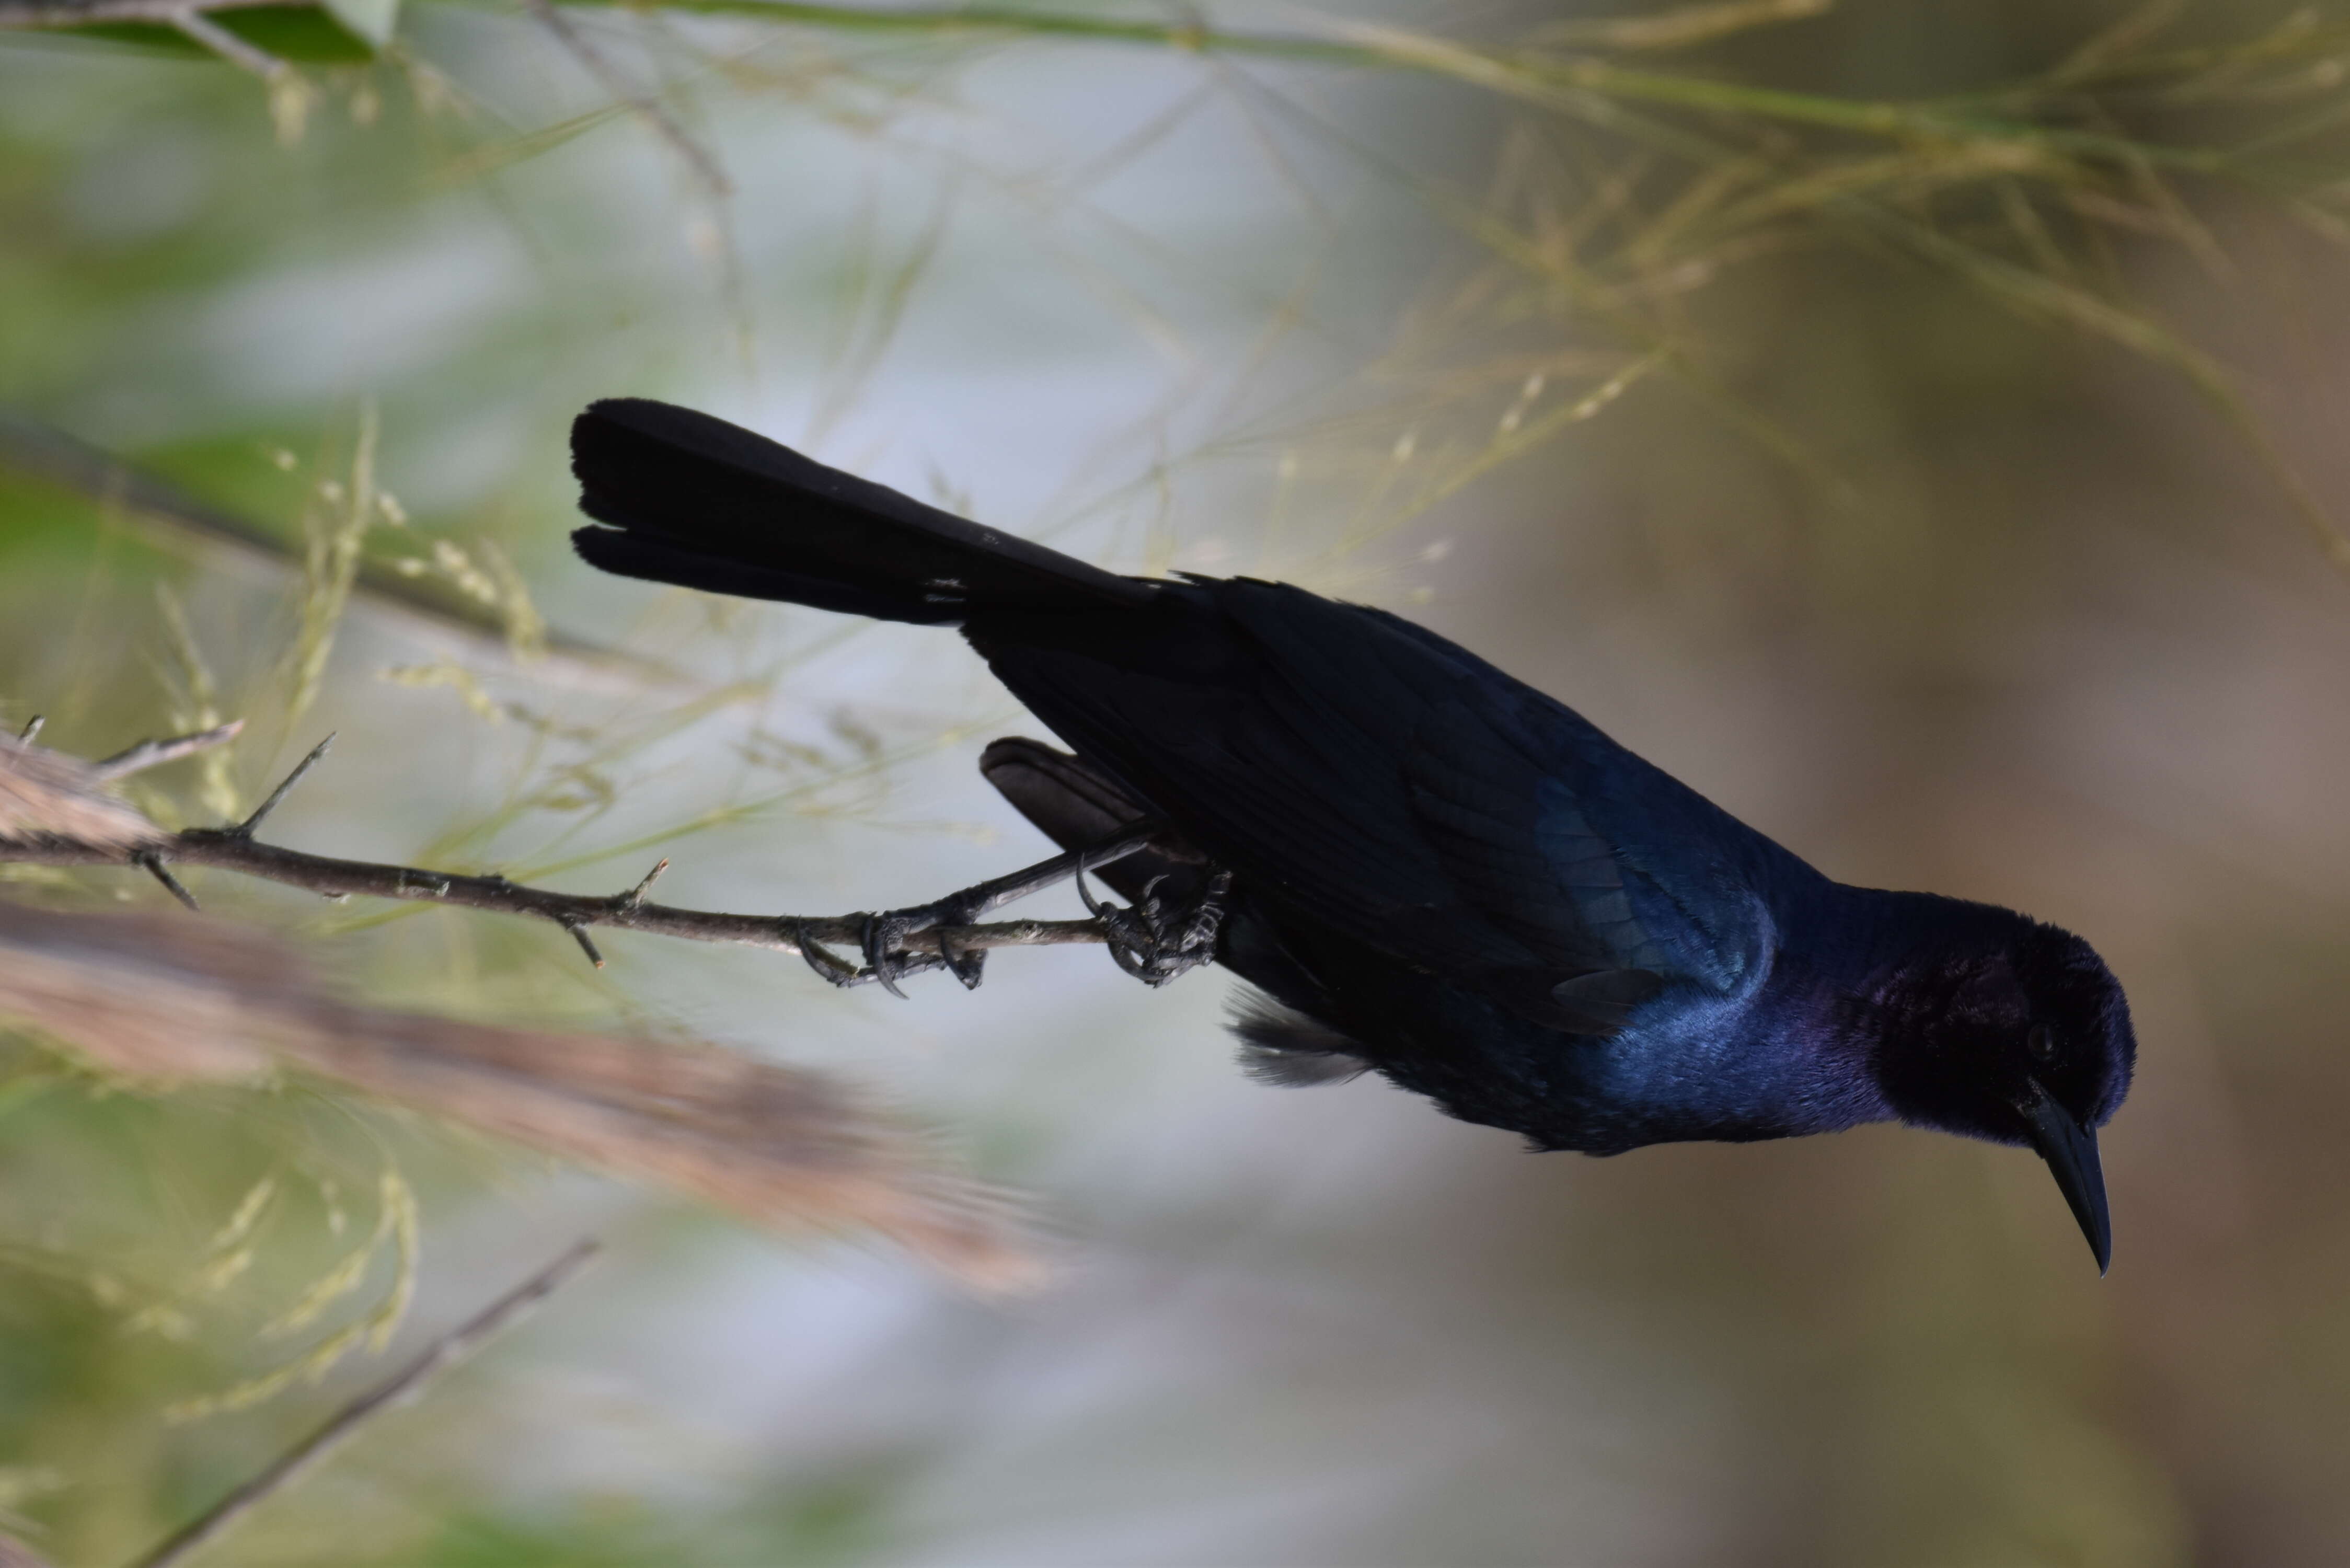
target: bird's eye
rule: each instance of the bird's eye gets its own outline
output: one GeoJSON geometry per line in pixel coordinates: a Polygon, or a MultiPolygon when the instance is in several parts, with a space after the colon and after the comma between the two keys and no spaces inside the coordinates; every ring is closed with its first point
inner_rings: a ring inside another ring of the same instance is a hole
{"type": "Polygon", "coordinates": [[[2056,1055],[2056,1042],[2052,1029],[2047,1024],[2034,1024],[2028,1033],[2026,1043],[2029,1053],[2037,1061],[2044,1064],[2053,1063],[2056,1055]]]}

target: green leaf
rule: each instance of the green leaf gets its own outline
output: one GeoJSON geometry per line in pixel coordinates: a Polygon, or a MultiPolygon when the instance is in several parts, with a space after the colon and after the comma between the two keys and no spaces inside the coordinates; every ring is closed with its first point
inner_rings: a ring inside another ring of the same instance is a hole
{"type": "Polygon", "coordinates": [[[344,27],[379,49],[389,42],[394,30],[400,0],[323,0],[324,5],[344,27]]]}
{"type": "MultiPolygon", "coordinates": [[[[207,12],[209,19],[246,42],[280,59],[300,64],[335,65],[369,63],[376,57],[373,44],[327,9],[317,5],[265,5],[207,12]]],[[[116,22],[70,28],[74,36],[104,39],[145,49],[192,57],[209,56],[210,52],[168,25],[116,22]]],[[[358,0],[359,4],[396,7],[397,0],[358,0]]]]}

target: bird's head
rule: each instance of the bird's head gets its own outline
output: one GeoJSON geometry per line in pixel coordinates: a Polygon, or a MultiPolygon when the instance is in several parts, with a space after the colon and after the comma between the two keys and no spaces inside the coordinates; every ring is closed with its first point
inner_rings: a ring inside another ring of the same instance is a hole
{"type": "Polygon", "coordinates": [[[1931,960],[1905,965],[1889,995],[1893,1025],[1879,1038],[1875,1067],[1887,1101],[1905,1121],[1996,1142],[2033,1147],[2046,1161],[2104,1272],[2110,1259],[2110,1225],[2095,1133],[2118,1108],[2129,1085],[2135,1058],[2135,1038],[2124,993],[2102,958],[2080,937],[2021,916],[2000,910],[1973,940],[1941,948],[1931,960]]]}

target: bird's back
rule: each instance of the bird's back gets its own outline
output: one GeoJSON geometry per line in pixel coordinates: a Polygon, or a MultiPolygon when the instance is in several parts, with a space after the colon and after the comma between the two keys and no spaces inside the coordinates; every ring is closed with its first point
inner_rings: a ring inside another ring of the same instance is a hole
{"type": "MultiPolygon", "coordinates": [[[[1818,880],[1801,862],[1617,745],[1576,714],[1435,635],[1386,615],[1285,586],[1239,579],[1168,585],[1150,607],[977,612],[965,633],[1017,696],[1075,748],[1167,817],[1266,908],[1308,971],[1348,970],[1323,1017],[1351,1033],[1377,1032],[1396,1012],[1363,969],[1430,977],[1565,1052],[1568,1039],[1607,1040],[1651,999],[1676,991],[1730,996],[1767,960],[1767,898],[1818,880]]],[[[1472,1028],[1466,1018],[1429,1019],[1425,1027],[1472,1028]]]]}

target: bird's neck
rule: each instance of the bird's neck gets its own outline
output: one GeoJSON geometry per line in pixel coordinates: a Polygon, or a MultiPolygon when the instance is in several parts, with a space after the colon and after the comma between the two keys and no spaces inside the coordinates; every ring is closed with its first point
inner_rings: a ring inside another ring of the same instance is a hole
{"type": "Polygon", "coordinates": [[[1809,921],[1803,929],[1820,936],[1812,950],[1783,956],[1791,970],[1783,1004],[1817,1054],[1856,1080],[1865,1080],[1877,1105],[1869,1119],[1910,1116],[1893,1105],[1884,1087],[1890,1071],[1946,1031],[1959,989],[2009,950],[2022,919],[2008,910],[1935,895],[1836,887],[1832,896],[1838,906],[1830,919],[1809,921]]]}
{"type": "Polygon", "coordinates": [[[1899,1116],[1881,1087],[1880,1063],[1922,1035],[1928,1014],[1941,1004],[1948,967],[2004,940],[2007,912],[1934,896],[1853,888],[1824,880],[1783,891],[1773,910],[1780,936],[1769,974],[1751,995],[1714,1006],[1702,1002],[1682,1010],[1628,1073],[1641,1082],[1622,1086],[1673,1119],[1708,1129],[1675,1135],[1716,1137],[1765,1137],[1827,1132],[1899,1116]]]}
{"type": "Polygon", "coordinates": [[[1880,1034],[1913,1023],[1919,1010],[1934,1008],[1949,977],[2010,946],[2022,919],[2007,909],[1931,894],[1860,888],[1830,884],[1825,897],[1830,908],[1799,928],[1814,936],[1813,945],[1800,954],[1825,992],[1833,994],[1852,1015],[1846,1029],[1880,1034]]]}

